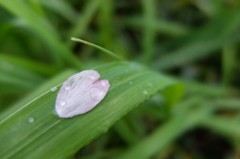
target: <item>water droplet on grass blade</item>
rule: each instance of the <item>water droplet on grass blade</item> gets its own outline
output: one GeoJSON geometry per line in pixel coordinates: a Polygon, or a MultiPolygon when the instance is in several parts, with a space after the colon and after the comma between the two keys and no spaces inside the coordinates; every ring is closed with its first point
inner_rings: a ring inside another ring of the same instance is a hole
{"type": "Polygon", "coordinates": [[[33,117],[29,117],[28,119],[28,123],[33,123],[34,122],[34,118],[33,117]]]}
{"type": "Polygon", "coordinates": [[[65,89],[66,90],[70,90],[70,86],[66,86],[65,89]]]}
{"type": "Polygon", "coordinates": [[[149,93],[145,90],[144,89],[143,94],[147,95],[149,93]]]}
{"type": "Polygon", "coordinates": [[[110,86],[109,81],[107,80],[99,80],[100,76],[100,75],[97,71],[93,70],[85,70],[74,75],[67,79],[63,84],[58,93],[55,106],[56,113],[57,113],[59,117],[64,118],[70,118],[77,115],[83,114],[89,111],[94,108],[97,104],[101,102],[106,95],[110,86]]]}
{"type": "Polygon", "coordinates": [[[53,92],[57,90],[57,87],[55,86],[51,88],[50,91],[53,92]]]}

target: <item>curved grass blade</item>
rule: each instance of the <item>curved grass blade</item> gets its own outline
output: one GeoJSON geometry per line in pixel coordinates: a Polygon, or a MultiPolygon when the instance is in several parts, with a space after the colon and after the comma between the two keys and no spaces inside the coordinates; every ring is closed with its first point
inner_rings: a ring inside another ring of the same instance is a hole
{"type": "Polygon", "coordinates": [[[175,81],[167,77],[151,71],[140,65],[134,63],[122,62],[115,62],[95,68],[100,73],[102,79],[109,79],[111,86],[107,96],[95,109],[86,114],[69,119],[60,119],[54,112],[54,107],[57,91],[52,92],[50,91],[41,94],[36,98],[27,104],[20,107],[15,106],[12,110],[2,114],[4,117],[0,122],[0,154],[1,158],[18,158],[33,159],[44,158],[59,159],[71,156],[94,139],[108,130],[112,125],[135,107],[159,91],[175,83],[175,81]]]}
{"type": "Polygon", "coordinates": [[[1,0],[0,2],[0,6],[1,6],[17,17],[23,20],[35,34],[41,38],[49,48],[51,50],[50,52],[54,62],[59,66],[64,66],[64,62],[66,62],[71,65],[77,68],[81,68],[79,61],[66,46],[64,46],[62,42],[59,40],[59,36],[58,34],[53,27],[50,22],[41,15],[40,15],[32,9],[29,5],[29,4],[24,1],[12,0],[13,1],[1,0]]]}
{"type": "Polygon", "coordinates": [[[211,111],[210,111],[209,107],[202,107],[203,102],[201,98],[197,97],[198,98],[191,98],[179,104],[177,108],[181,110],[174,114],[175,115],[162,125],[159,126],[155,131],[140,142],[128,149],[123,153],[119,156],[118,155],[117,159],[131,159],[135,158],[142,159],[150,158],[154,155],[161,153],[162,150],[171,143],[175,140],[181,135],[188,130],[192,128],[201,122],[204,118],[208,117],[211,111]],[[197,106],[200,102],[201,103],[199,107],[195,110],[189,109],[193,105],[197,106]]]}
{"type": "Polygon", "coordinates": [[[119,60],[123,60],[123,58],[117,55],[111,51],[106,49],[102,47],[92,43],[78,38],[72,37],[71,40],[82,43],[86,45],[90,46],[102,51],[111,56],[119,60]]]}

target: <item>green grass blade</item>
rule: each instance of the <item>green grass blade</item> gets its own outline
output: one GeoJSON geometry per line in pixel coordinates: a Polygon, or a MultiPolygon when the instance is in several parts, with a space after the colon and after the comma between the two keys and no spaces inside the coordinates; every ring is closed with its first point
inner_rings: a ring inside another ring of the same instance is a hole
{"type": "MultiPolygon", "coordinates": [[[[104,0],[92,0],[90,1],[89,1],[84,9],[83,13],[79,15],[79,16],[76,20],[75,19],[76,23],[73,27],[69,32],[69,37],[75,36],[76,37],[82,37],[82,36],[86,31],[88,27],[91,20],[98,9],[99,9],[100,5],[105,4],[102,1],[104,0]]],[[[70,45],[71,47],[73,43],[69,43],[70,45]]]]}
{"type": "MultiPolygon", "coordinates": [[[[102,79],[107,79],[110,81],[111,87],[107,96],[95,109],[88,113],[71,119],[59,119],[54,112],[54,105],[57,91],[54,92],[48,91],[43,94],[39,94],[39,96],[30,102],[20,107],[14,107],[12,110],[2,114],[4,117],[0,123],[0,150],[1,148],[0,154],[1,158],[23,158],[27,159],[34,158],[44,158],[59,159],[68,157],[72,155],[81,148],[98,136],[104,133],[118,120],[135,107],[157,92],[175,83],[175,81],[164,76],[148,70],[140,65],[134,63],[120,62],[112,63],[96,68],[100,73],[102,79]],[[151,86],[147,85],[151,82],[151,86]]],[[[58,85],[59,81],[54,84],[58,85]]]]}
{"type": "Polygon", "coordinates": [[[227,12],[217,18],[211,23],[197,32],[195,32],[189,33],[193,35],[193,36],[189,38],[187,44],[186,44],[177,50],[166,54],[165,56],[161,56],[161,59],[157,59],[154,63],[154,67],[161,69],[166,69],[173,68],[191,61],[192,62],[196,60],[202,59],[202,58],[214,53],[216,53],[215,50],[222,48],[223,43],[224,44],[233,44],[239,41],[240,41],[240,40],[239,36],[235,36],[239,34],[240,19],[240,15],[239,6],[238,9],[234,10],[231,13],[227,12]]]}
{"type": "Polygon", "coordinates": [[[0,0],[0,5],[10,12],[26,22],[34,32],[37,35],[42,39],[49,48],[51,50],[51,54],[54,62],[60,66],[63,66],[64,59],[67,63],[76,67],[80,67],[79,61],[75,58],[71,52],[67,47],[63,45],[59,39],[59,37],[55,30],[47,20],[48,19],[43,19],[46,17],[43,17],[35,12],[26,2],[22,1],[14,0],[10,1],[6,0],[0,0]]]}
{"type": "MultiPolygon", "coordinates": [[[[209,109],[204,108],[200,108],[198,109],[193,111],[189,111],[189,109],[175,115],[168,121],[164,124],[155,130],[155,132],[153,133],[136,145],[129,149],[118,157],[118,159],[131,159],[135,158],[142,159],[151,158],[154,154],[158,153],[165,147],[171,143],[179,136],[184,132],[195,126],[201,121],[208,116],[209,112],[210,112],[209,109]]],[[[199,100],[189,100],[191,101],[186,101],[180,104],[179,106],[184,108],[185,107],[190,107],[188,106],[199,104],[199,100]]]]}
{"type": "Polygon", "coordinates": [[[0,75],[1,73],[0,80],[0,93],[5,93],[9,94],[14,93],[24,93],[27,91],[31,90],[41,83],[45,80],[42,76],[26,68],[24,68],[15,64],[16,63],[9,63],[12,61],[8,61],[1,57],[4,57],[0,55],[0,75]]]}
{"type": "Polygon", "coordinates": [[[105,4],[101,6],[99,17],[99,41],[98,39],[99,43],[100,44],[105,48],[109,48],[107,49],[115,51],[117,46],[116,45],[116,39],[112,33],[114,32],[114,25],[113,27],[114,21],[114,9],[113,0],[105,0],[105,4]]]}
{"type": "Polygon", "coordinates": [[[219,85],[219,86],[209,84],[205,84],[193,81],[187,80],[184,81],[184,82],[187,88],[188,95],[189,94],[197,94],[201,96],[205,96],[214,97],[222,97],[228,95],[232,90],[231,88],[227,88],[223,86],[219,85]]]}
{"type": "Polygon", "coordinates": [[[2,115],[0,115],[0,121],[7,117],[4,115],[7,115],[11,112],[12,112],[17,109],[19,109],[24,105],[30,102],[34,99],[38,97],[48,91],[53,87],[56,86],[56,83],[60,83],[62,82],[71,75],[77,72],[72,70],[68,70],[59,74],[55,77],[54,77],[41,85],[36,89],[30,93],[25,97],[23,98],[19,101],[11,106],[7,111],[9,111],[9,113],[5,112],[1,112],[2,115]]]}
{"type": "Polygon", "coordinates": [[[31,59],[24,58],[16,56],[11,56],[4,54],[0,54],[0,64],[3,60],[5,64],[6,63],[9,63],[9,65],[12,64],[18,66],[16,67],[21,67],[32,71],[39,74],[46,76],[50,76],[58,72],[59,70],[57,68],[51,65],[46,64],[36,61],[35,61],[31,59]]]}
{"type": "Polygon", "coordinates": [[[225,117],[220,117],[212,116],[210,117],[205,119],[202,123],[203,126],[220,134],[225,135],[228,137],[238,137],[240,133],[239,120],[236,120],[234,117],[233,119],[225,117]]]}
{"type": "Polygon", "coordinates": [[[123,58],[117,55],[111,51],[106,49],[102,47],[87,41],[80,39],[72,37],[71,40],[82,43],[86,45],[90,46],[102,51],[103,52],[119,60],[123,60],[123,58]]]}
{"type": "Polygon", "coordinates": [[[134,131],[131,130],[131,128],[127,122],[126,119],[123,119],[119,121],[114,125],[113,129],[114,127],[114,129],[118,134],[128,145],[132,145],[140,140],[140,138],[136,135],[134,131]]]}
{"type": "Polygon", "coordinates": [[[39,2],[40,3],[45,6],[45,7],[58,14],[65,18],[72,23],[74,23],[77,17],[77,13],[73,9],[67,1],[61,0],[50,0],[52,1],[44,0],[38,0],[39,2]]]}
{"type": "Polygon", "coordinates": [[[155,31],[155,30],[147,24],[152,23],[152,21],[155,21],[156,15],[155,11],[156,1],[154,0],[143,0],[142,3],[145,13],[144,17],[144,21],[145,27],[144,25],[143,39],[142,43],[143,47],[143,52],[142,59],[145,63],[149,64],[152,60],[154,54],[155,36],[156,36],[155,31]]]}
{"type": "Polygon", "coordinates": [[[41,16],[46,17],[46,13],[41,4],[36,0],[28,0],[29,6],[37,13],[41,16]]]}
{"type": "Polygon", "coordinates": [[[149,23],[145,24],[143,19],[141,17],[137,16],[135,17],[129,17],[123,20],[119,25],[123,25],[132,28],[136,28],[136,30],[141,29],[145,26],[148,25],[148,27],[154,30],[155,30],[156,33],[159,33],[169,35],[175,37],[176,35],[176,37],[180,36],[185,35],[190,32],[190,28],[188,28],[188,27],[175,22],[163,19],[162,18],[154,21],[152,21],[149,23]]]}
{"type": "Polygon", "coordinates": [[[238,64],[237,63],[237,54],[238,54],[236,45],[227,45],[229,46],[224,46],[222,54],[222,68],[223,72],[222,79],[224,84],[226,85],[230,85],[234,76],[233,75],[234,70],[238,64]]]}
{"type": "MultiPolygon", "coordinates": [[[[0,121],[4,120],[8,114],[16,110],[16,109],[20,109],[23,105],[25,105],[30,102],[34,99],[38,97],[48,91],[57,84],[57,85],[64,81],[67,78],[71,75],[77,72],[73,70],[68,70],[59,74],[55,77],[54,77],[41,85],[35,90],[28,94],[27,96],[23,98],[19,101],[10,107],[11,108],[6,111],[8,112],[1,112],[0,119],[0,121]]],[[[21,87],[21,85],[18,85],[18,87],[21,87]]]]}
{"type": "Polygon", "coordinates": [[[17,79],[13,77],[6,75],[0,72],[1,76],[0,77],[0,93],[1,95],[6,94],[23,94],[30,91],[34,89],[37,85],[36,83],[28,82],[21,79],[17,79]]]}

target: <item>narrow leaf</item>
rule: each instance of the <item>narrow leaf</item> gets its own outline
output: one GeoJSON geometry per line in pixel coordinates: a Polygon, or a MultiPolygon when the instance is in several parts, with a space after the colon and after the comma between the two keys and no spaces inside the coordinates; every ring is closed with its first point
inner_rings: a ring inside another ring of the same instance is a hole
{"type": "MultiPolygon", "coordinates": [[[[112,63],[96,68],[97,71],[100,72],[102,79],[109,79],[111,86],[107,96],[95,109],[86,114],[69,119],[61,119],[54,113],[54,107],[57,91],[47,91],[28,103],[20,107],[16,107],[2,114],[4,116],[0,123],[0,154],[1,158],[16,158],[33,159],[44,158],[59,159],[68,157],[72,155],[81,148],[100,135],[104,133],[118,120],[138,105],[155,93],[175,83],[175,81],[169,78],[154,72],[148,70],[144,67],[135,63],[122,62],[112,63]]],[[[82,98],[80,94],[78,98],[82,98]]],[[[57,81],[56,85],[60,83],[57,81]]]]}

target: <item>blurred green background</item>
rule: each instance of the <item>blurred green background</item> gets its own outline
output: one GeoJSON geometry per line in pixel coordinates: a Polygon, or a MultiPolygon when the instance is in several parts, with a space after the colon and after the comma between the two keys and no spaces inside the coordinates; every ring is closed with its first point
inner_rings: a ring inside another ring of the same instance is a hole
{"type": "MultiPolygon", "coordinates": [[[[69,158],[97,159],[122,157],[123,158],[137,158],[172,159],[240,159],[240,109],[239,89],[240,57],[239,53],[240,35],[240,1],[234,0],[104,0],[0,0],[0,115],[6,111],[14,111],[13,105],[28,96],[30,100],[41,94],[34,95],[39,86],[50,83],[51,79],[67,70],[74,70],[78,71],[88,69],[119,60],[92,47],[69,40],[73,37],[80,38],[110,50],[126,61],[135,62],[146,66],[154,71],[178,80],[186,86],[179,85],[162,93],[158,93],[135,109],[126,115],[114,125],[110,130],[99,137],[91,137],[92,142],[83,147],[79,146],[77,150],[68,153],[69,158]],[[195,114],[214,106],[214,111],[200,122],[194,123],[195,114]],[[187,126],[192,120],[194,124],[187,126]],[[165,100],[161,99],[163,93],[165,100]]],[[[6,131],[4,127],[0,127],[0,137],[2,130],[6,131]]],[[[4,114],[1,120],[5,120],[4,114]]],[[[68,145],[62,146],[67,149],[68,145]]]]}

